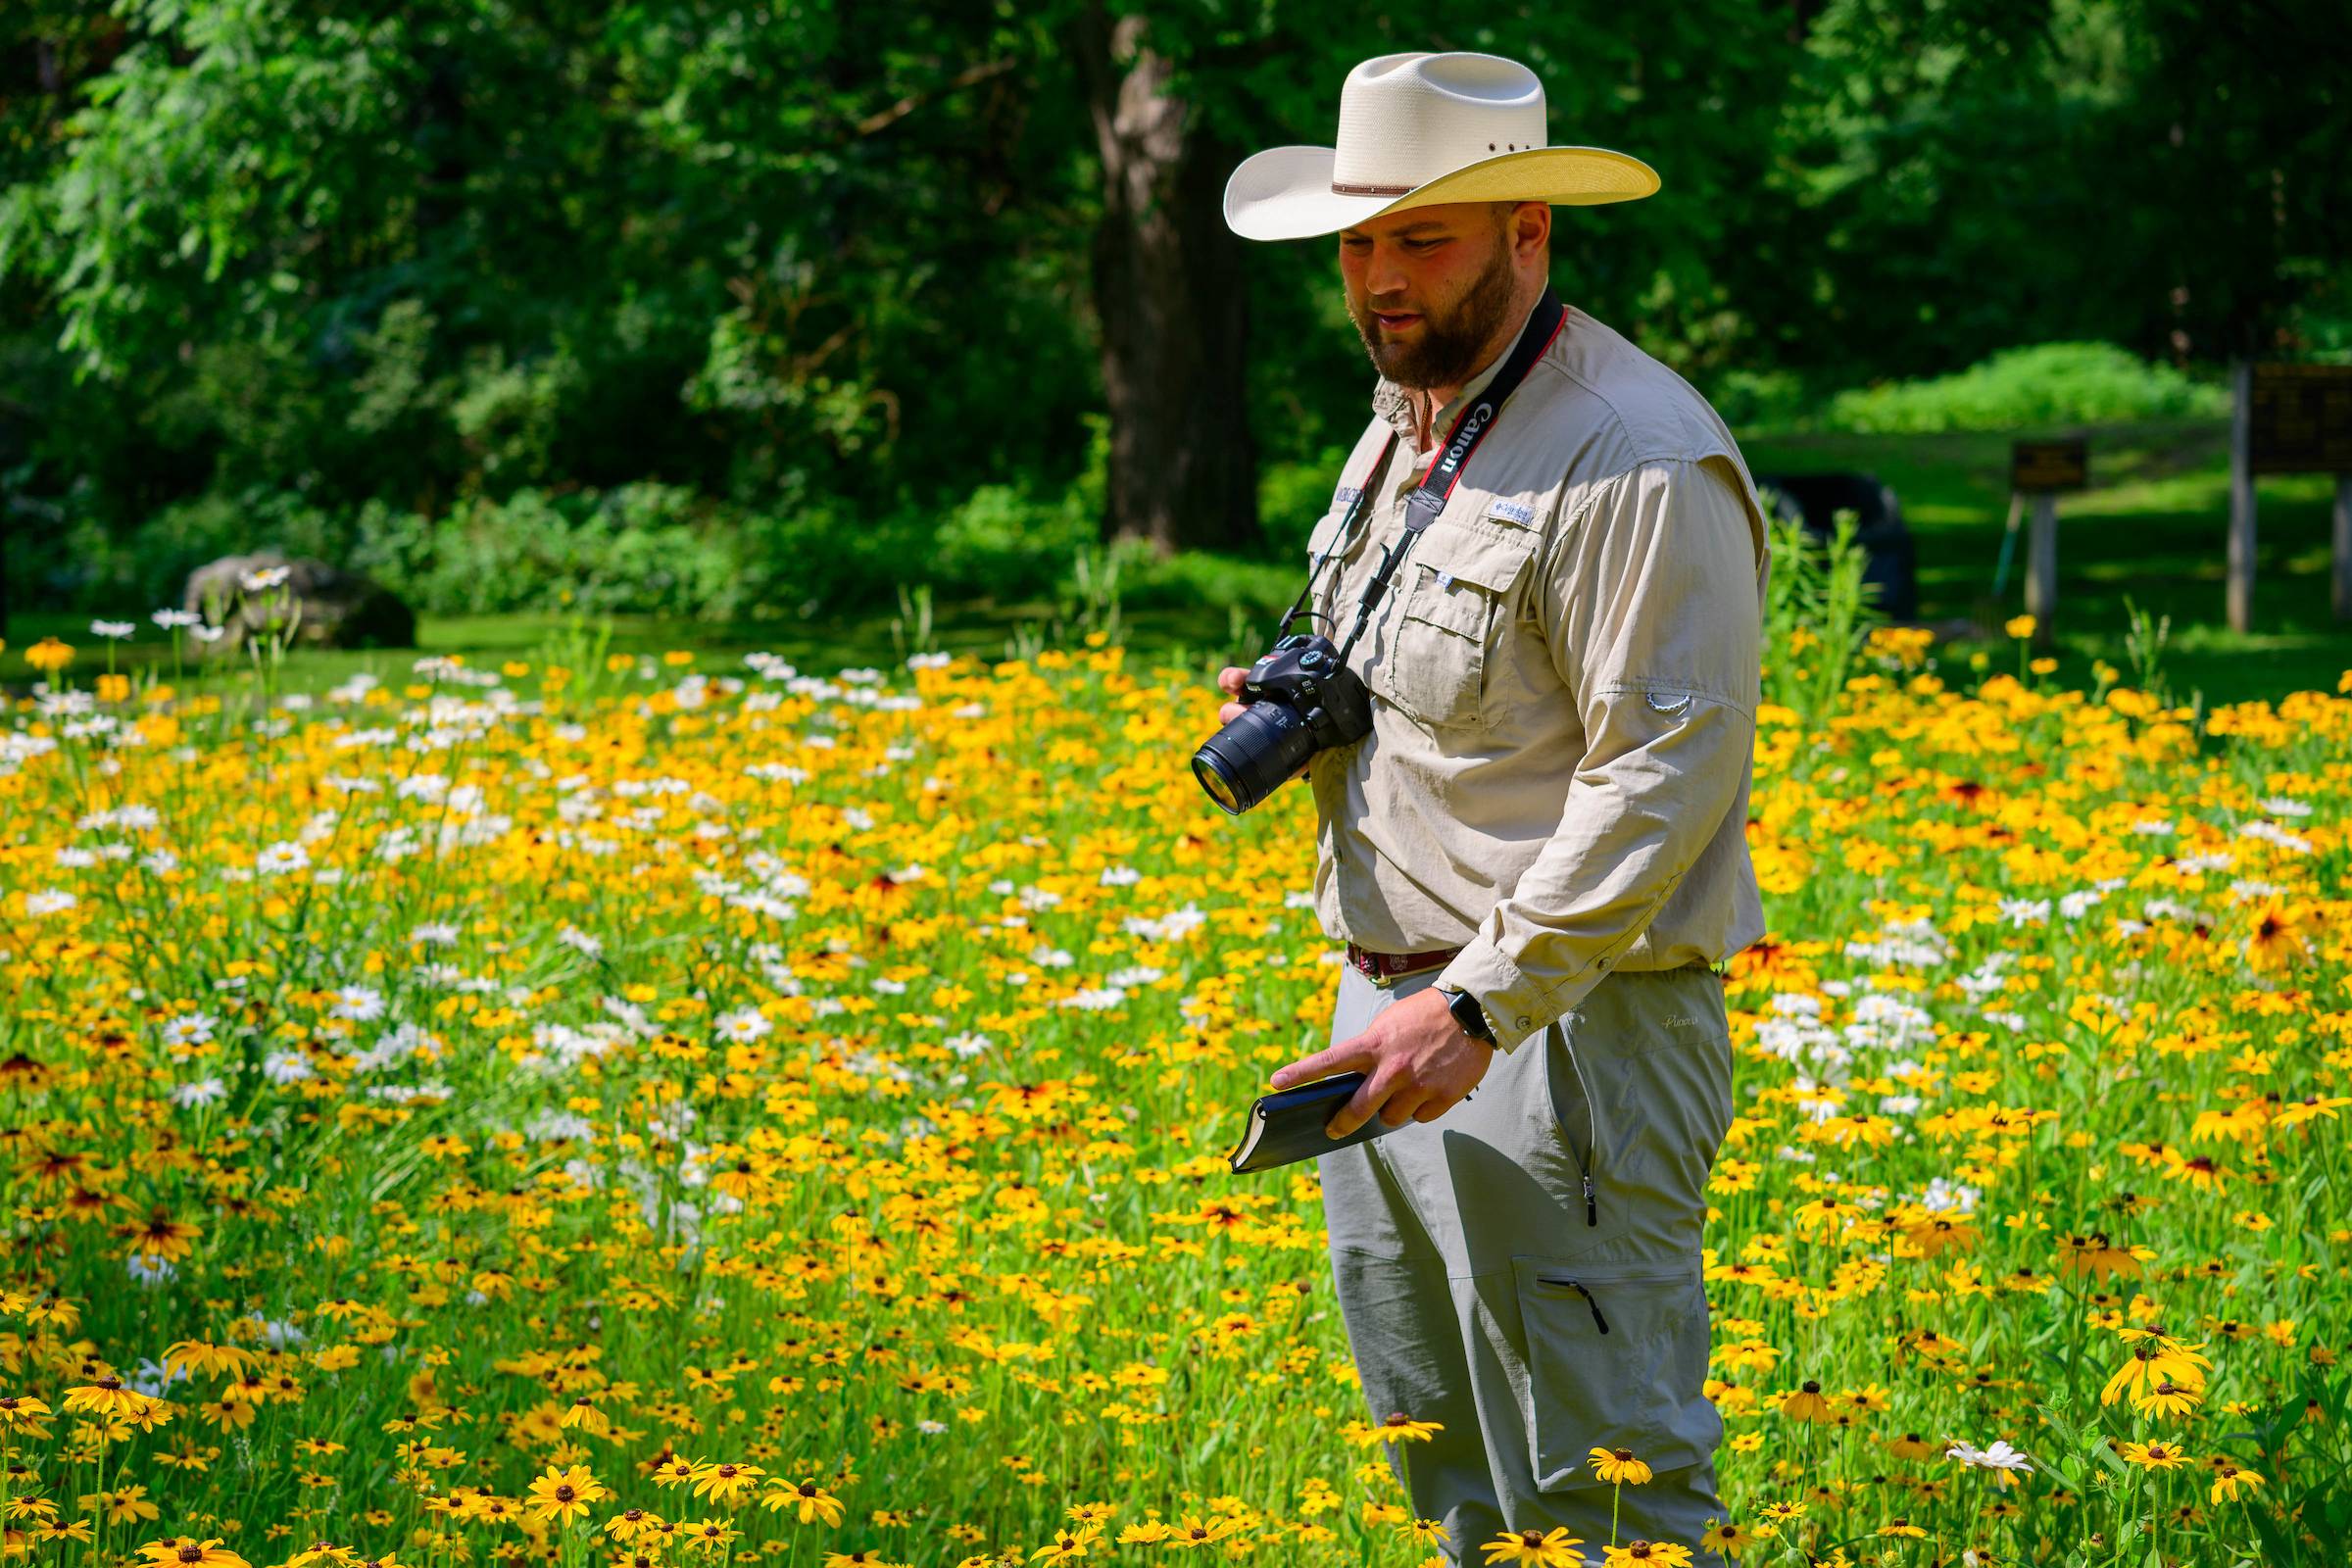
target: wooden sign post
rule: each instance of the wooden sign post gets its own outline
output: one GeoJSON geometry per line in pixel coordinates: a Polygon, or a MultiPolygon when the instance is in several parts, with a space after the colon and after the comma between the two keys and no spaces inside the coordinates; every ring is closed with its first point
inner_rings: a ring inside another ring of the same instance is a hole
{"type": "Polygon", "coordinates": [[[2020,498],[2031,497],[2032,516],[2027,555],[2026,609],[2034,619],[2034,646],[2045,651],[2053,645],[2053,624],[2056,600],[2056,499],[2058,492],[2088,487],[2086,441],[2081,439],[2013,443],[2011,531],[2013,535],[2020,498]]]}
{"type": "Polygon", "coordinates": [[[2237,633],[2249,630],[2256,528],[2255,477],[2261,473],[2329,472],[2337,477],[2332,525],[2331,612],[2336,619],[2352,619],[2352,365],[2255,364],[2239,360],[2232,367],[2233,398],[2227,598],[2229,624],[2237,633]]]}

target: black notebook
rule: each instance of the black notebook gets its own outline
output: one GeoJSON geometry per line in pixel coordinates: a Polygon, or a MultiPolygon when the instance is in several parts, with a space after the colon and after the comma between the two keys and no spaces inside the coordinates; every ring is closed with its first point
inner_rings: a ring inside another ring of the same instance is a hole
{"type": "Polygon", "coordinates": [[[1345,1138],[1331,1138],[1325,1130],[1327,1122],[1366,1080],[1363,1071],[1348,1071],[1263,1096],[1253,1102],[1241,1143],[1231,1155],[1231,1167],[1235,1174],[1274,1168],[1365,1141],[1392,1130],[1376,1113],[1345,1138]]]}

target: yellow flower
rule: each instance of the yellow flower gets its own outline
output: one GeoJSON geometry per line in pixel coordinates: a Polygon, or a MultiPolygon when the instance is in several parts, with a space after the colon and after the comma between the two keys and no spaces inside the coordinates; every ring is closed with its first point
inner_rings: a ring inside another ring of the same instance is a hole
{"type": "Polygon", "coordinates": [[[2263,1484],[2263,1478],[2258,1474],[2225,1460],[2216,1460],[2210,1496],[2213,1503],[2219,1504],[2235,1496],[2239,1491],[2256,1489],[2263,1484]]]}
{"type": "Polygon", "coordinates": [[[1555,1527],[1546,1533],[1531,1527],[1517,1532],[1503,1531],[1483,1545],[1488,1565],[1503,1564],[1530,1565],[1534,1568],[1577,1568],[1588,1561],[1575,1547],[1582,1544],[1582,1538],[1573,1537],[1565,1527],[1555,1527]]]}
{"type": "Polygon", "coordinates": [[[1780,1398],[1779,1412],[1793,1419],[1817,1422],[1830,1419],[1835,1413],[1830,1401],[1823,1395],[1818,1381],[1807,1379],[1797,1389],[1780,1398]]]}
{"type": "Polygon", "coordinates": [[[1612,1485],[1642,1485],[1653,1479],[1650,1467],[1624,1448],[1606,1448],[1595,1446],[1590,1450],[1590,1461],[1597,1478],[1612,1485]]]}
{"type": "Polygon", "coordinates": [[[2274,895],[2248,913],[2248,933],[2243,946],[2248,964],[2258,970],[2273,971],[2286,968],[2306,951],[2300,921],[2274,895]]]}
{"type": "Polygon", "coordinates": [[[2185,1414],[2195,1406],[2203,1396],[2202,1387],[2176,1384],[2168,1378],[2160,1381],[2142,1393],[2133,1395],[2131,1401],[2134,1411],[2143,1416],[2174,1416],[2185,1414]]]}
{"type": "Polygon", "coordinates": [[[170,1345],[164,1354],[163,1363],[168,1373],[184,1370],[198,1376],[239,1376],[256,1363],[252,1352],[237,1347],[220,1347],[201,1342],[183,1341],[170,1345]]]}
{"type": "Polygon", "coordinates": [[[155,1409],[162,1403],[123,1386],[120,1379],[108,1375],[91,1385],[76,1387],[65,1391],[66,1411],[89,1413],[112,1419],[123,1419],[149,1424],[156,1420],[155,1409]]]}
{"type": "Polygon", "coordinates": [[[215,1538],[199,1543],[189,1538],[175,1538],[140,1546],[138,1551],[152,1563],[173,1568],[252,1568],[247,1560],[235,1553],[222,1548],[220,1539],[215,1538]]]}
{"type": "Polygon", "coordinates": [[[610,1491],[597,1482],[584,1466],[572,1466],[560,1471],[551,1466],[546,1472],[530,1484],[530,1507],[534,1520],[566,1523],[585,1514],[590,1503],[612,1496],[610,1491]]]}
{"type": "Polygon", "coordinates": [[[1030,1554],[1030,1561],[1063,1562],[1085,1557],[1091,1545],[1099,1536],[1099,1530],[1090,1528],[1076,1533],[1067,1530],[1059,1531],[1053,1542],[1030,1554]]]}
{"type": "Polygon", "coordinates": [[[744,1496],[764,1472],[760,1467],[746,1464],[706,1462],[696,1466],[692,1474],[692,1494],[722,1503],[732,1503],[744,1496]]]}
{"type": "Polygon", "coordinates": [[[828,1526],[839,1525],[844,1509],[840,1500],[812,1480],[805,1479],[796,1483],[786,1482],[779,1478],[770,1478],[767,1491],[760,1500],[762,1506],[772,1510],[797,1508],[799,1523],[819,1521],[828,1526]]]}
{"type": "Polygon", "coordinates": [[[1605,1568],[1648,1568],[1652,1564],[1662,1568],[1690,1568],[1692,1558],[1689,1547],[1673,1543],[1652,1543],[1645,1540],[1638,1540],[1626,1545],[1606,1547],[1605,1568]]]}
{"type": "Polygon", "coordinates": [[[608,1520],[602,1529],[617,1541],[627,1543],[658,1537],[664,1531],[665,1521],[660,1516],[642,1508],[631,1508],[608,1520]]]}
{"type": "Polygon", "coordinates": [[[0,1396],[0,1428],[21,1429],[36,1427],[42,1418],[52,1414],[51,1408],[45,1402],[27,1396],[0,1396]]]}
{"type": "Polygon", "coordinates": [[[27,663],[48,674],[53,674],[70,663],[74,656],[74,649],[53,636],[46,636],[39,642],[24,650],[24,657],[27,663]]]}
{"type": "Polygon", "coordinates": [[[2186,1456],[2177,1446],[2159,1442],[2143,1444],[2135,1442],[2124,1442],[2118,1446],[2119,1455],[2129,1463],[2154,1470],[2167,1470],[2179,1467],[2185,1462],[2186,1456]]]}
{"type": "Polygon", "coordinates": [[[2033,614],[2027,613],[2012,617],[2004,622],[2004,631],[2010,637],[2020,639],[2031,637],[2034,632],[2036,625],[2036,619],[2033,614]]]}
{"type": "Polygon", "coordinates": [[[1393,1412],[1380,1424],[1372,1425],[1351,1421],[1343,1430],[1345,1438],[1359,1446],[1369,1446],[1385,1440],[1427,1441],[1436,1433],[1443,1430],[1442,1423],[1415,1420],[1400,1412],[1393,1412]]]}
{"type": "Polygon", "coordinates": [[[1749,1545],[1756,1544],[1761,1538],[1761,1533],[1749,1531],[1736,1522],[1719,1522],[1710,1518],[1698,1544],[1703,1548],[1717,1551],[1734,1560],[1739,1559],[1749,1545]]]}
{"type": "Polygon", "coordinates": [[[103,1512],[107,1523],[122,1523],[158,1519],[161,1514],[160,1508],[147,1498],[147,1488],[142,1484],[134,1484],[110,1491],[81,1495],[77,1500],[78,1506],[103,1512]]]}

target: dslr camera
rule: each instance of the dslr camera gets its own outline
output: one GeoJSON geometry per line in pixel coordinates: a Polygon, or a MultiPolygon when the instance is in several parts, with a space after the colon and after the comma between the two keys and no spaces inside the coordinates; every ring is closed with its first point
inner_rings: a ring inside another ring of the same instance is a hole
{"type": "Polygon", "coordinates": [[[1238,815],[1258,805],[1319,750],[1349,744],[1368,733],[1372,725],[1371,696],[1331,639],[1319,634],[1285,633],[1248,671],[1239,700],[1246,710],[1200,746],[1192,760],[1193,770],[1211,799],[1228,813],[1238,815]]]}

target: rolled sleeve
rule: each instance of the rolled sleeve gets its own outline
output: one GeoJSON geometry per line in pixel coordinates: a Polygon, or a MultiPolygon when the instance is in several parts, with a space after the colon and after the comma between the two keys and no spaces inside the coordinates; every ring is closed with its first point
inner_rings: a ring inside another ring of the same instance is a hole
{"type": "Polygon", "coordinates": [[[1759,563],[1745,504],[1736,484],[1707,460],[1647,461],[1592,487],[1553,539],[1537,591],[1554,665],[1577,704],[1585,736],[1558,825],[1530,866],[1439,978],[1480,997],[1500,1049],[1508,1051],[1575,1006],[1644,929],[1716,833],[1751,769],[1760,657],[1759,563]]]}

